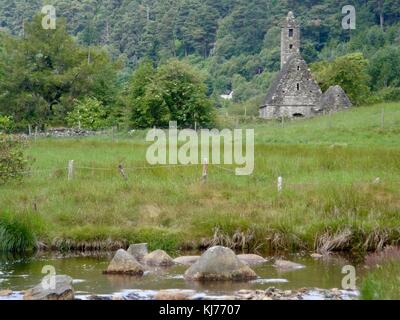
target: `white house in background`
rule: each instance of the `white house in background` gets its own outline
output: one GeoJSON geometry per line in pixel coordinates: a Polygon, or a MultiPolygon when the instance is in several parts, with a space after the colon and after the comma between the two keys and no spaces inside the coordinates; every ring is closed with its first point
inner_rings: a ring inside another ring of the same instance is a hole
{"type": "Polygon", "coordinates": [[[233,98],[234,91],[231,91],[229,95],[221,95],[220,97],[225,100],[232,100],[233,98]]]}

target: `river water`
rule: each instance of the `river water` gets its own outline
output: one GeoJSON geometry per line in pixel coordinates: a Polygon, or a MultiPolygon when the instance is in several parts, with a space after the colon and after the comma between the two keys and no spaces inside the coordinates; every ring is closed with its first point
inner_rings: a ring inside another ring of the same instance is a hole
{"type": "Polygon", "coordinates": [[[317,288],[324,289],[341,288],[343,276],[342,267],[353,263],[343,256],[333,256],[319,260],[315,260],[308,256],[291,255],[284,258],[304,265],[306,268],[285,272],[280,271],[273,267],[273,262],[252,268],[260,278],[250,282],[226,282],[196,283],[184,281],[183,275],[187,267],[183,266],[178,266],[166,269],[154,269],[147,273],[141,278],[125,276],[113,276],[103,275],[102,271],[106,270],[112,255],[104,253],[100,254],[67,256],[53,253],[41,253],[33,256],[16,257],[9,255],[0,255],[0,290],[8,289],[18,292],[28,289],[40,283],[45,274],[41,273],[44,266],[53,266],[58,274],[66,274],[74,279],[74,287],[76,295],[83,298],[92,295],[118,295],[134,294],[139,298],[150,298],[157,290],[170,289],[193,290],[201,294],[212,296],[230,295],[239,290],[254,290],[259,289],[264,290],[270,287],[286,290],[295,290],[303,288],[317,288]]]}

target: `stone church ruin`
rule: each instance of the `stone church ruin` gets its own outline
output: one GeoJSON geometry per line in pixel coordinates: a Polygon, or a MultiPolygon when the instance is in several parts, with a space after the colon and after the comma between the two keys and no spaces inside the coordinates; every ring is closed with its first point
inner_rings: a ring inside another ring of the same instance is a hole
{"type": "Polygon", "coordinates": [[[290,12],[281,27],[281,70],[273,82],[266,97],[264,104],[260,108],[260,117],[266,119],[293,118],[303,118],[310,117],[328,111],[338,111],[352,106],[348,97],[340,86],[331,87],[324,95],[318,84],[314,79],[308,66],[300,54],[300,25],[296,20],[292,12],[290,12]]]}

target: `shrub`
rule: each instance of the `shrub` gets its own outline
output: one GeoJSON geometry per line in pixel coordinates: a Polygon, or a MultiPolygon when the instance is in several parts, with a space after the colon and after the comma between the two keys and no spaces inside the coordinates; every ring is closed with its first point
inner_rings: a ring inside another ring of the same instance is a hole
{"type": "Polygon", "coordinates": [[[22,139],[15,136],[6,135],[0,134],[0,184],[3,184],[10,180],[18,180],[22,178],[24,174],[28,169],[28,161],[25,159],[24,152],[25,143],[22,139]]]}
{"type": "Polygon", "coordinates": [[[400,101],[400,88],[394,87],[387,87],[375,92],[366,99],[365,104],[368,105],[377,104],[387,102],[395,102],[400,101]]]}
{"type": "Polygon", "coordinates": [[[156,126],[159,128],[167,128],[170,121],[177,121],[179,128],[193,128],[196,122],[202,127],[211,127],[213,123],[214,117],[212,102],[207,96],[207,88],[202,74],[196,69],[184,62],[176,60],[171,60],[166,64],[159,67],[156,71],[148,64],[142,65],[133,76],[131,83],[131,94],[128,99],[128,106],[132,109],[131,120],[131,124],[133,128],[144,129],[156,126]]]}
{"type": "Polygon", "coordinates": [[[20,252],[29,250],[35,248],[36,242],[36,238],[29,225],[25,219],[18,219],[14,216],[7,213],[2,213],[0,216],[0,251],[7,252],[20,252]]]}
{"type": "Polygon", "coordinates": [[[15,125],[12,117],[8,116],[1,116],[0,114],[0,132],[4,132],[8,133],[12,130],[13,130],[15,125]]]}
{"type": "Polygon", "coordinates": [[[108,115],[108,111],[103,105],[103,103],[95,98],[89,97],[81,101],[77,101],[73,111],[67,115],[67,119],[68,125],[75,127],[79,126],[86,129],[97,130],[106,128],[110,126],[110,121],[108,115]]]}
{"type": "Polygon", "coordinates": [[[400,101],[400,88],[390,87],[386,88],[385,88],[379,91],[379,95],[385,103],[386,102],[395,102],[400,101]]]}
{"type": "Polygon", "coordinates": [[[368,86],[369,77],[367,70],[368,62],[361,53],[353,53],[348,55],[339,57],[331,62],[324,61],[315,63],[311,65],[314,75],[324,92],[331,86],[340,85],[349,97],[353,104],[358,105],[364,104],[370,94],[370,90],[368,86]]]}

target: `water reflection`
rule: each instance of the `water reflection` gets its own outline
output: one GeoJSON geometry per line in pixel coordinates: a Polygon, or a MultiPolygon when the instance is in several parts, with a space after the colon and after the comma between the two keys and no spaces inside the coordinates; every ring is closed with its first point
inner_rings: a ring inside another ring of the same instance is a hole
{"type": "Polygon", "coordinates": [[[247,282],[212,282],[202,283],[185,281],[183,275],[188,267],[180,266],[167,269],[161,268],[149,270],[143,277],[137,277],[113,275],[102,275],[112,257],[112,253],[100,253],[67,255],[58,253],[37,253],[30,255],[0,254],[0,289],[10,289],[14,291],[22,291],[39,283],[44,275],[41,269],[48,264],[55,267],[57,274],[66,274],[79,281],[74,281],[74,287],[77,292],[88,294],[110,294],[132,290],[148,290],[179,289],[194,290],[198,292],[206,292],[212,295],[228,295],[236,291],[244,289],[254,290],[259,289],[263,290],[272,286],[285,290],[294,290],[302,288],[320,288],[325,289],[340,288],[343,276],[341,272],[343,266],[352,263],[347,257],[333,255],[323,259],[315,260],[307,256],[285,256],[288,260],[305,265],[306,268],[288,272],[282,272],[273,267],[273,261],[253,268],[259,276],[259,280],[247,282]]]}

